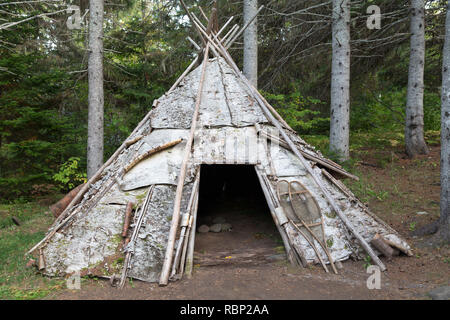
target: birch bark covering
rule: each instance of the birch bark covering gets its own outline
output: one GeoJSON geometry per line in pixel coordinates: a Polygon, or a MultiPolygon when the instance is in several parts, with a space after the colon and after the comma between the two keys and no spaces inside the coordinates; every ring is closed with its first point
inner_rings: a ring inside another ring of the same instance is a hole
{"type": "MultiPolygon", "coordinates": [[[[258,45],[257,22],[257,17],[244,32],[244,43],[243,66],[243,71],[244,75],[248,78],[255,88],[257,88],[258,76],[258,45]]],[[[258,0],[244,0],[244,7],[243,11],[244,25],[257,14],[258,8],[258,0]]]]}
{"type": "Polygon", "coordinates": [[[88,126],[87,161],[87,177],[89,178],[95,174],[98,169],[102,166],[103,160],[103,114],[104,104],[103,81],[103,13],[104,7],[103,0],[90,0],[89,40],[89,49],[88,72],[89,83],[88,108],[88,126]]]}
{"type": "Polygon", "coordinates": [[[349,157],[349,123],[350,101],[350,0],[333,0],[332,25],[332,67],[331,90],[331,106],[330,141],[330,150],[338,154],[341,160],[347,160],[349,157]]]}
{"type": "MultiPolygon", "coordinates": [[[[185,126],[186,118],[191,120],[195,106],[199,107],[198,113],[213,113],[218,110],[198,103],[192,98],[193,92],[198,92],[202,65],[189,75],[170,93],[155,101],[154,108],[127,140],[134,143],[120,149],[115,158],[108,162],[97,179],[92,181],[78,203],[68,211],[58,228],[50,230],[50,236],[33,248],[42,250],[45,266],[44,274],[54,276],[71,274],[77,270],[82,275],[110,276],[123,272],[123,226],[126,215],[126,207],[129,202],[135,203],[137,208],[143,208],[149,188],[153,190],[140,228],[135,229],[136,221],[131,223],[129,231],[137,230],[137,239],[126,249],[133,252],[127,277],[152,282],[159,282],[169,236],[175,203],[177,185],[186,145],[181,143],[144,159],[130,170],[122,175],[125,166],[150,150],[179,138],[188,139],[190,132],[185,126]],[[170,127],[153,128],[153,123],[162,123],[161,112],[177,105],[181,101],[188,101],[190,105],[172,121],[170,127]],[[153,118],[158,110],[158,118],[153,118]]],[[[257,127],[274,136],[277,130],[265,120],[255,117],[252,125],[240,126],[241,121],[224,126],[215,126],[216,117],[206,116],[211,122],[198,125],[192,145],[191,158],[187,165],[179,212],[185,214],[188,210],[200,164],[240,164],[254,165],[274,220],[288,249],[290,245],[304,253],[303,257],[310,264],[316,259],[315,251],[287,220],[287,214],[280,205],[274,211],[277,200],[277,180],[300,181],[316,200],[322,214],[328,250],[333,261],[342,261],[353,255],[364,257],[364,252],[357,239],[350,234],[333,207],[324,195],[323,190],[328,190],[329,195],[341,210],[348,221],[365,242],[372,240],[375,234],[381,235],[391,245],[404,248],[406,253],[411,249],[400,235],[374,215],[347,189],[322,168],[316,166],[312,169],[317,182],[295,153],[274,143],[268,143],[267,138],[257,134],[257,127]],[[268,174],[275,176],[273,181],[267,178],[268,174]],[[286,238],[285,230],[289,230],[290,238],[286,238]],[[324,189],[318,186],[317,181],[323,184],[324,189]]],[[[217,92],[225,91],[227,95],[216,95],[225,100],[229,93],[235,92],[236,116],[246,113],[238,109],[246,104],[261,109],[261,101],[248,99],[247,89],[235,90],[244,84],[222,58],[209,60],[202,90],[202,101],[212,101],[217,92]]],[[[321,154],[292,132],[291,138],[300,152],[310,154],[325,161],[321,154]]],[[[324,263],[330,262],[327,255],[319,250],[324,263]]],[[[216,105],[221,104],[227,105],[228,101],[216,101],[216,105]]],[[[195,243],[189,243],[193,251],[195,243]]]]}
{"type": "Polygon", "coordinates": [[[407,96],[406,112],[405,135],[405,139],[406,151],[409,157],[413,157],[418,154],[428,154],[428,149],[424,140],[423,107],[424,81],[425,39],[424,1],[425,0],[411,0],[411,15],[410,28],[411,32],[410,49],[410,57],[407,96]]]}
{"type": "Polygon", "coordinates": [[[445,31],[445,42],[443,52],[442,88],[442,92],[441,99],[442,103],[441,108],[441,189],[440,212],[440,221],[442,230],[447,233],[447,238],[449,237],[448,233],[450,232],[450,221],[449,217],[450,209],[450,0],[447,2],[447,11],[445,31]]]}

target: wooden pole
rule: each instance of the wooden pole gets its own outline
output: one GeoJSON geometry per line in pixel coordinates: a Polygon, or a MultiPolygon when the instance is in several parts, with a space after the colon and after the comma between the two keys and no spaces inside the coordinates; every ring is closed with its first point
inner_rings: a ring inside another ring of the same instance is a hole
{"type": "Polygon", "coordinates": [[[160,286],[165,286],[168,282],[170,269],[173,258],[173,252],[177,230],[179,222],[183,187],[187,168],[187,164],[189,159],[193,142],[197,121],[202,95],[207,63],[209,58],[209,49],[210,45],[209,41],[206,45],[202,68],[201,76],[197,94],[195,107],[191,125],[190,134],[189,138],[187,141],[184,153],[184,157],[182,162],[174,203],[174,207],[172,217],[172,222],[168,239],[166,252],[163,265],[159,283],[160,286]]]}
{"type": "MultiPolygon", "coordinates": [[[[188,246],[186,255],[185,272],[186,276],[190,279],[192,277],[193,261],[194,252],[195,244],[195,238],[196,228],[197,218],[198,200],[199,202],[198,195],[197,197],[192,215],[193,220],[192,221],[191,231],[189,237],[188,246]]],[[[200,179],[200,172],[201,168],[200,167],[197,173],[196,180],[198,180],[198,187],[199,189],[200,179]]]]}
{"type": "Polygon", "coordinates": [[[59,216],[70,203],[72,200],[83,187],[84,183],[73,189],[68,193],[61,199],[56,203],[50,206],[49,208],[55,218],[59,217],[59,216]]]}
{"type": "Polygon", "coordinates": [[[173,264],[172,269],[171,278],[176,274],[178,270],[182,252],[184,245],[185,240],[186,242],[188,228],[193,207],[194,208],[197,191],[198,180],[196,179],[194,182],[193,187],[191,192],[191,196],[189,200],[188,207],[184,216],[183,217],[182,226],[181,224],[182,229],[180,235],[178,243],[178,248],[177,246],[173,264]]]}
{"type": "MultiPolygon", "coordinates": [[[[188,226],[186,235],[187,239],[184,243],[183,247],[182,252],[179,270],[178,273],[178,277],[181,279],[184,273],[184,268],[185,266],[187,249],[190,237],[190,233],[192,229],[193,218],[192,214],[190,217],[189,224],[188,226]]],[[[197,200],[195,203],[195,207],[197,204],[197,200]]]]}
{"type": "Polygon", "coordinates": [[[237,39],[249,26],[255,19],[259,13],[264,7],[265,6],[261,6],[253,17],[253,18],[248,21],[242,28],[236,36],[227,44],[226,49],[228,49],[237,39]]]}
{"type": "Polygon", "coordinates": [[[225,44],[228,37],[234,32],[237,27],[238,29],[238,25],[236,23],[225,35],[222,40],[223,41],[221,42],[225,44]]]}
{"type": "Polygon", "coordinates": [[[393,248],[387,244],[385,239],[380,235],[377,233],[373,238],[370,243],[381,252],[384,256],[388,258],[388,260],[391,260],[394,255],[398,255],[398,250],[393,248]]]}
{"type": "Polygon", "coordinates": [[[132,209],[133,209],[133,204],[132,202],[128,202],[126,207],[125,214],[124,224],[122,233],[122,237],[125,238],[127,237],[128,231],[130,225],[132,209]]]}
{"type": "MultiPolygon", "coordinates": [[[[187,14],[192,23],[196,22],[195,21],[194,18],[188,9],[183,0],[180,0],[180,2],[187,14]]],[[[195,23],[194,26],[199,34],[202,41],[204,47],[208,46],[207,45],[207,42],[202,35],[199,28],[195,23]]]]}
{"type": "Polygon", "coordinates": [[[197,62],[199,58],[198,54],[188,67],[183,73],[177,80],[169,90],[168,93],[171,93],[179,84],[191,70],[197,62]]]}
{"type": "Polygon", "coordinates": [[[128,270],[130,267],[131,259],[134,252],[133,251],[134,247],[130,248],[128,246],[130,242],[133,246],[139,233],[142,223],[144,217],[146,213],[148,208],[148,204],[150,203],[155,185],[151,185],[148,191],[140,212],[140,213],[135,221],[135,225],[130,239],[126,245],[124,249],[126,251],[124,264],[121,277],[118,288],[120,289],[123,288],[127,276],[128,270]]]}

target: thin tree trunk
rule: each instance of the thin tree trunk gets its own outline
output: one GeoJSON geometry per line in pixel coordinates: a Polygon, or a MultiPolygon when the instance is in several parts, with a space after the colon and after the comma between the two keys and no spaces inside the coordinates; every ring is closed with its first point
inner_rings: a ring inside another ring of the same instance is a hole
{"type": "Polygon", "coordinates": [[[424,139],[423,106],[424,82],[425,40],[424,0],[411,0],[411,17],[410,28],[411,32],[410,49],[410,56],[408,82],[406,111],[405,138],[406,152],[411,158],[419,154],[428,154],[428,149],[424,139]]]}
{"type": "Polygon", "coordinates": [[[350,0],[333,0],[332,25],[332,67],[331,90],[331,110],[330,133],[330,150],[338,155],[340,160],[344,161],[349,159],[349,134],[350,97],[350,4],[350,0]]]}
{"type": "MultiPolygon", "coordinates": [[[[244,32],[244,43],[243,66],[243,71],[244,75],[248,78],[255,88],[257,88],[258,76],[258,45],[257,22],[257,17],[249,26],[244,32]]],[[[258,0],[244,0],[244,7],[243,11],[244,25],[251,19],[255,16],[258,10],[258,0]]]]}
{"type": "Polygon", "coordinates": [[[103,0],[90,0],[89,40],[89,49],[88,72],[89,81],[88,112],[87,171],[88,180],[102,166],[103,160],[103,128],[104,116],[103,112],[104,106],[103,79],[103,15],[104,5],[103,0]]]}
{"type": "Polygon", "coordinates": [[[440,235],[447,238],[447,242],[450,237],[450,175],[450,0],[448,0],[447,7],[447,11],[445,31],[445,42],[443,52],[442,82],[441,107],[441,187],[440,212],[440,235]]]}

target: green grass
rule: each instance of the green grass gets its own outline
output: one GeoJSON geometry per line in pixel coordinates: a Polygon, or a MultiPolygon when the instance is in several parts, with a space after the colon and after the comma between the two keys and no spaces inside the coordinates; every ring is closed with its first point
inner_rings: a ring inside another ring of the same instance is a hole
{"type": "Polygon", "coordinates": [[[51,214],[44,214],[47,210],[47,206],[42,206],[35,202],[25,203],[27,204],[0,205],[3,214],[0,226],[0,299],[39,299],[43,298],[53,291],[62,287],[62,280],[47,278],[38,273],[35,268],[27,268],[26,263],[30,257],[25,257],[25,253],[35,244],[42,239],[47,229],[53,220],[51,214]],[[12,215],[18,217],[21,222],[20,226],[12,225],[8,221],[12,215]]]}

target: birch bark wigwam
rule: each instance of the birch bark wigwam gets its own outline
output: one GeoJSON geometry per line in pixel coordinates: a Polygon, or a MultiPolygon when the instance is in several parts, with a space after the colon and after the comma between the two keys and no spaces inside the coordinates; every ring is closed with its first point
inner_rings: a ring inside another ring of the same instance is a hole
{"type": "Polygon", "coordinates": [[[87,177],[91,178],[103,164],[104,114],[103,68],[103,30],[104,8],[103,0],[90,0],[89,29],[89,48],[88,71],[88,83],[89,87],[88,102],[88,130],[87,153],[87,177]]]}
{"type": "MultiPolygon", "coordinates": [[[[257,17],[248,27],[244,32],[244,41],[243,64],[243,73],[249,80],[255,88],[257,88],[258,76],[258,40],[257,17]]],[[[253,18],[254,18],[258,11],[258,0],[243,0],[243,11],[244,25],[248,22],[253,18]]]]}
{"type": "Polygon", "coordinates": [[[350,0],[333,0],[332,23],[332,64],[331,87],[331,111],[330,132],[330,150],[338,156],[341,161],[349,160],[349,126],[350,104],[350,8],[350,0]]]}
{"type": "Polygon", "coordinates": [[[410,56],[408,80],[406,110],[405,133],[405,140],[406,152],[411,158],[419,154],[428,154],[428,149],[424,139],[424,120],[423,107],[424,85],[425,40],[425,19],[424,0],[411,0],[410,27],[411,32],[410,47],[410,56]]]}

